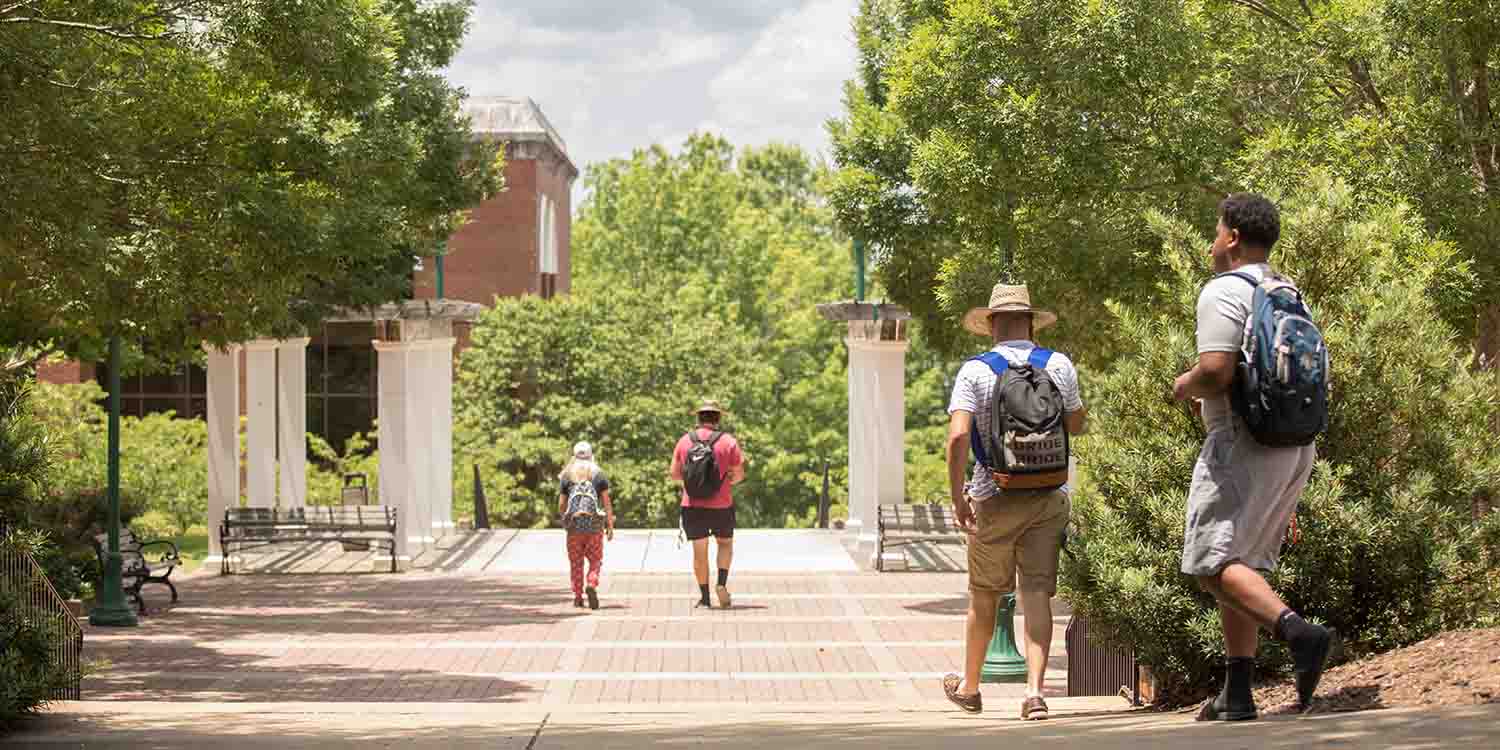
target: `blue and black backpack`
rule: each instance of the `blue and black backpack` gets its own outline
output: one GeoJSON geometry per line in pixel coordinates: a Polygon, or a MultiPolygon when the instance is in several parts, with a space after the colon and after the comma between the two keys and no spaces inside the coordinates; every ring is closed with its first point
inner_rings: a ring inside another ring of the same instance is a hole
{"type": "Polygon", "coordinates": [[[1231,397],[1232,409],[1244,420],[1255,441],[1268,446],[1307,446],[1328,427],[1329,355],[1324,338],[1303,301],[1301,292],[1287,279],[1270,273],[1261,281],[1243,272],[1224,273],[1250,283],[1255,289],[1231,397]]]}
{"type": "Polygon", "coordinates": [[[971,430],[971,445],[977,461],[988,469],[999,488],[1008,491],[1053,490],[1066,484],[1069,471],[1069,438],[1063,418],[1064,409],[1061,394],[1045,368],[1054,352],[1035,346],[1025,362],[1013,364],[998,352],[990,351],[973,358],[988,366],[997,378],[991,394],[988,430],[971,430]]]}

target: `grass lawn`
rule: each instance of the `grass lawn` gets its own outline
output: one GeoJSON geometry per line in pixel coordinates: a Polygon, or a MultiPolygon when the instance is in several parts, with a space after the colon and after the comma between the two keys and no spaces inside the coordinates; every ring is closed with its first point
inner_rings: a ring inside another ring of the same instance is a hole
{"type": "Polygon", "coordinates": [[[208,532],[205,526],[198,525],[189,529],[187,533],[173,540],[178,546],[183,565],[181,569],[183,573],[190,573],[196,571],[202,564],[208,553],[208,532]]]}

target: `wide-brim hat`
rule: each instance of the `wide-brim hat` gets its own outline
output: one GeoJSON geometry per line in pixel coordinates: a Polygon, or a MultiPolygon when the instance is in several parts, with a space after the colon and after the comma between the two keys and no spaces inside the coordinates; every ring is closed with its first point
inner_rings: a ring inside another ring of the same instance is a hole
{"type": "Polygon", "coordinates": [[[966,330],[977,335],[988,337],[992,332],[989,319],[993,314],[1004,312],[1031,313],[1033,317],[1033,329],[1039,330],[1057,323],[1057,315],[1052,312],[1035,308],[1031,304],[1027,285],[1009,285],[1001,283],[994,286],[988,307],[974,307],[963,316],[962,324],[966,330]]]}
{"type": "Polygon", "coordinates": [[[701,403],[693,412],[694,415],[705,413],[723,414],[724,410],[718,401],[713,399],[704,399],[701,403]]]}

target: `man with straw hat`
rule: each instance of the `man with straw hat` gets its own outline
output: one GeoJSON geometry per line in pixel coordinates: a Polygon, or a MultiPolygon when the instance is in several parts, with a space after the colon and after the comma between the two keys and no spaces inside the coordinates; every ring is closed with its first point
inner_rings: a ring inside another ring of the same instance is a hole
{"type": "Polygon", "coordinates": [[[1038,347],[1033,341],[1036,331],[1056,323],[1057,315],[1032,306],[1027,286],[999,283],[993,289],[989,306],[971,309],[963,318],[964,329],[993,341],[994,348],[966,362],[958,372],[949,406],[950,424],[946,452],[952,502],[960,525],[968,532],[968,571],[971,596],[967,618],[964,675],[950,674],[943,679],[946,696],[966,712],[978,713],[983,709],[979,689],[982,664],[993,633],[1000,597],[1017,591],[1023,613],[1027,684],[1020,716],[1027,721],[1048,718],[1042,692],[1052,633],[1051,598],[1056,592],[1059,552],[1069,512],[1068,437],[1083,432],[1086,414],[1074,366],[1067,356],[1038,347]],[[971,445],[977,455],[971,479],[965,477],[971,445]]]}
{"type": "Polygon", "coordinates": [[[728,577],[733,555],[733,538],[736,520],[731,487],[745,479],[744,458],[735,437],[720,430],[724,410],[716,400],[703,400],[695,412],[697,426],[682,436],[675,446],[670,472],[671,478],[682,483],[681,524],[687,539],[693,544],[694,570],[700,594],[696,607],[711,607],[709,588],[708,536],[713,536],[716,542],[717,583],[715,590],[720,607],[727,608],[731,605],[728,577]]]}

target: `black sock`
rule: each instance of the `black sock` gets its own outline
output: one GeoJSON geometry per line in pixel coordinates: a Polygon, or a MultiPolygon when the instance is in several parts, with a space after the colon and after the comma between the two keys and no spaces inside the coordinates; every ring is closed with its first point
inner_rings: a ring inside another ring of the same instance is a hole
{"type": "Polygon", "coordinates": [[[1299,639],[1303,636],[1315,632],[1315,627],[1306,621],[1291,609],[1287,608],[1280,613],[1275,624],[1275,636],[1280,640],[1290,643],[1299,639]]]}
{"type": "Polygon", "coordinates": [[[723,568],[718,568],[718,586],[727,586],[727,582],[729,573],[729,569],[723,568]]]}
{"type": "Polygon", "coordinates": [[[1251,691],[1255,662],[1252,657],[1229,657],[1227,661],[1226,680],[1223,694],[1226,700],[1226,705],[1242,705],[1253,701],[1251,691]]]}
{"type": "Polygon", "coordinates": [[[708,584],[701,584],[699,585],[701,596],[701,601],[705,603],[710,602],[710,588],[708,584]]]}

